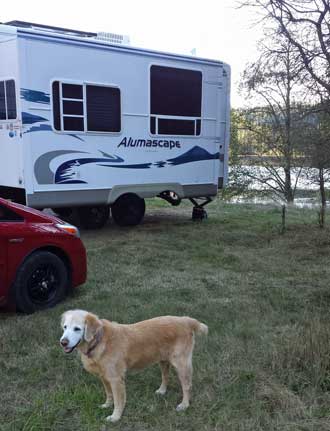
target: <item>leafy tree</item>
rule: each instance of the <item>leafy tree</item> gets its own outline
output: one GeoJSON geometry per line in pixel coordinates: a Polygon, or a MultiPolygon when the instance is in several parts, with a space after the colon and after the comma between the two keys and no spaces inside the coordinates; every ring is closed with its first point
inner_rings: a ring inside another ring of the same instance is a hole
{"type": "Polygon", "coordinates": [[[296,51],[299,57],[299,61],[311,78],[314,84],[314,90],[318,90],[320,95],[329,99],[330,93],[330,7],[329,0],[246,0],[240,2],[242,8],[244,6],[256,7],[262,15],[263,19],[271,23],[280,34],[282,34],[296,51]]]}
{"type": "Polygon", "coordinates": [[[241,163],[242,146],[241,143],[241,133],[244,128],[244,114],[239,110],[232,109],[231,114],[231,121],[229,153],[229,167],[230,169],[229,182],[226,188],[224,189],[222,195],[226,200],[235,196],[240,196],[249,193],[249,187],[253,181],[249,176],[249,169],[241,163]]]}
{"type": "Polygon", "coordinates": [[[257,163],[264,168],[251,173],[254,179],[263,185],[271,189],[278,196],[284,197],[287,202],[293,202],[299,178],[304,161],[301,145],[304,122],[304,106],[301,102],[303,96],[305,96],[302,85],[303,71],[295,49],[281,34],[268,34],[265,39],[260,45],[260,56],[255,62],[248,64],[243,74],[241,85],[242,92],[246,94],[250,104],[253,103],[254,107],[245,111],[245,125],[254,143],[254,149],[257,163]]]}
{"type": "Polygon", "coordinates": [[[275,34],[281,35],[287,42],[296,56],[296,65],[299,70],[300,81],[308,96],[300,98],[303,120],[301,126],[300,148],[299,152],[305,155],[308,166],[314,168],[309,170],[309,178],[319,185],[323,212],[326,202],[325,184],[329,176],[329,148],[330,136],[329,131],[330,111],[330,0],[239,0],[241,7],[254,7],[261,17],[262,24],[267,27],[275,34]],[[312,118],[317,119],[313,124],[312,118]]]}
{"type": "Polygon", "coordinates": [[[310,114],[310,119],[315,121],[310,121],[309,127],[305,134],[306,138],[304,149],[309,168],[307,173],[309,180],[313,183],[318,185],[320,194],[321,202],[320,224],[323,228],[325,215],[326,201],[326,184],[330,179],[330,117],[326,109],[321,105],[319,105],[314,107],[310,114]]]}

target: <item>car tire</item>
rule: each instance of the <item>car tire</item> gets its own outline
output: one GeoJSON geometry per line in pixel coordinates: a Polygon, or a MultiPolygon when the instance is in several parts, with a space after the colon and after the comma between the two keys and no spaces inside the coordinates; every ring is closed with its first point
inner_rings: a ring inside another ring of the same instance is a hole
{"type": "Polygon", "coordinates": [[[53,307],[65,297],[68,291],[69,283],[69,276],[68,269],[62,259],[53,253],[46,251],[37,251],[27,258],[18,269],[16,279],[14,283],[13,288],[17,310],[26,313],[32,313],[35,311],[53,307]]]}
{"type": "Polygon", "coordinates": [[[142,220],[144,216],[145,212],[145,200],[133,193],[128,193],[121,196],[112,204],[111,209],[112,217],[116,224],[120,226],[134,226],[139,224],[142,220]]]}
{"type": "Polygon", "coordinates": [[[101,206],[89,207],[82,207],[78,208],[78,213],[80,225],[85,229],[99,229],[103,227],[107,222],[110,216],[110,207],[106,205],[99,205],[101,206]]]}

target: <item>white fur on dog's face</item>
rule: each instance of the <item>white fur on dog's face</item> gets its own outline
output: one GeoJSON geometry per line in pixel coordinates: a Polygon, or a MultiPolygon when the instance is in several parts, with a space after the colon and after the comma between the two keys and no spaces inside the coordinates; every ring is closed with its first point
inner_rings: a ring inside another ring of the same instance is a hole
{"type": "Polygon", "coordinates": [[[88,312],[81,310],[66,311],[62,316],[61,325],[64,332],[60,340],[60,342],[63,348],[65,353],[71,353],[78,344],[84,339],[85,325],[85,320],[88,312]]]}

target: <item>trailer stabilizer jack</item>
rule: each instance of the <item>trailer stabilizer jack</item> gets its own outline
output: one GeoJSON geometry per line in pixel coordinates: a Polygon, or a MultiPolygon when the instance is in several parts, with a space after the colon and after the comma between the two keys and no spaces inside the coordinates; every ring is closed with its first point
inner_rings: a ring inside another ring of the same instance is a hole
{"type": "Polygon", "coordinates": [[[207,212],[204,208],[204,206],[205,206],[213,200],[208,197],[204,198],[201,198],[205,201],[201,203],[196,202],[198,201],[192,198],[188,199],[193,203],[194,206],[192,212],[192,220],[195,221],[202,221],[203,219],[207,219],[207,212]]]}

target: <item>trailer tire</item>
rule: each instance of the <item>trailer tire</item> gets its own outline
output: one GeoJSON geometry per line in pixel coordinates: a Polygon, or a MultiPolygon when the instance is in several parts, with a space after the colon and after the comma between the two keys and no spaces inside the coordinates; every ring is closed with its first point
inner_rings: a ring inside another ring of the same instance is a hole
{"type": "Polygon", "coordinates": [[[68,218],[72,215],[73,211],[72,208],[68,207],[63,207],[59,208],[52,208],[52,210],[55,214],[61,218],[68,218]]]}
{"type": "Polygon", "coordinates": [[[78,208],[78,212],[79,220],[81,227],[85,229],[99,229],[103,227],[107,222],[109,218],[110,214],[110,210],[109,206],[105,205],[99,205],[101,206],[87,207],[82,207],[78,208]]]}
{"type": "Polygon", "coordinates": [[[16,306],[19,311],[26,313],[32,313],[36,311],[55,306],[59,302],[66,296],[69,285],[69,274],[68,269],[62,259],[53,253],[42,250],[35,252],[26,259],[18,269],[16,279],[13,285],[13,290],[15,297],[16,306]]]}
{"type": "Polygon", "coordinates": [[[134,226],[139,224],[142,220],[144,216],[145,212],[145,200],[133,193],[128,193],[121,196],[112,204],[111,209],[112,217],[116,224],[120,226],[134,226]]]}

